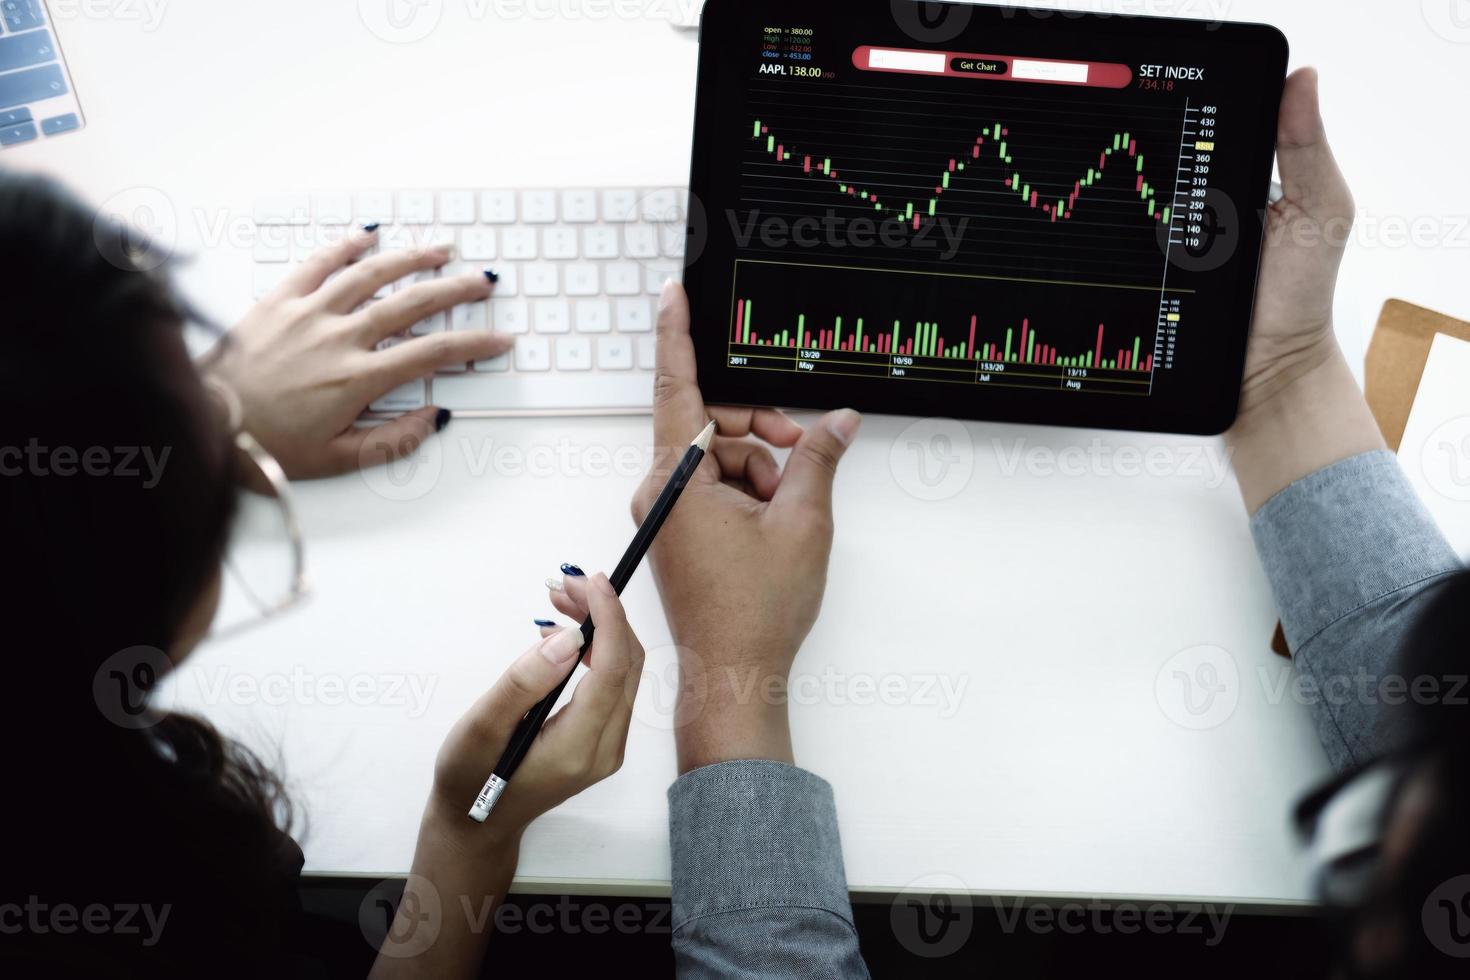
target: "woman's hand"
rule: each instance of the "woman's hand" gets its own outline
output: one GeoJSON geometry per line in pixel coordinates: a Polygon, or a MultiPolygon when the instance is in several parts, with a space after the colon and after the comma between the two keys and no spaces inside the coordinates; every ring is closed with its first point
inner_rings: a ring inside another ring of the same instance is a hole
{"type": "MultiPolygon", "coordinates": [[[[824,594],[833,533],[832,492],[837,465],[862,423],[858,414],[847,409],[824,416],[808,432],[774,410],[706,408],[698,386],[687,298],[681,286],[667,284],[660,305],[654,402],[655,467],[633,500],[633,516],[641,522],[672,470],[712,415],[719,424],[719,436],[667,521],[649,554],[684,675],[676,723],[680,772],[732,758],[792,761],[784,689],[794,658],[816,620],[824,594]],[[767,445],[792,449],[783,473],[767,445]]],[[[575,612],[566,597],[552,597],[563,612],[575,612]]],[[[565,586],[575,603],[576,581],[568,579],[565,586]]]]}
{"type": "Polygon", "coordinates": [[[493,287],[489,274],[478,272],[401,287],[386,298],[365,306],[380,288],[410,275],[444,266],[451,257],[447,248],[396,251],[361,259],[377,241],[376,231],[360,230],[313,256],[248,313],[204,368],[223,381],[241,398],[245,427],[294,479],[329,476],[407,455],[448,421],[448,413],[431,406],[375,428],[355,428],[353,424],[369,404],[392,389],[446,365],[496,357],[511,347],[511,337],[487,331],[443,331],[377,350],[381,341],[402,334],[416,323],[459,304],[487,300],[493,287]]]}
{"type": "Polygon", "coordinates": [[[467,814],[523,715],[560,684],[573,668],[582,642],[579,628],[552,631],[520,657],[454,727],[439,751],[434,782],[405,891],[371,974],[374,980],[405,977],[451,980],[480,976],[485,948],[494,929],[496,908],[503,902],[514,876],[522,833],[535,818],[617,771],[621,764],[645,652],[625,619],[623,607],[605,575],[589,579],[584,595],[597,631],[584,663],[588,666],[569,703],[547,721],[485,824],[474,822],[467,814]]]}
{"type": "Polygon", "coordinates": [[[485,825],[475,823],[466,815],[522,717],[565,678],[573,667],[583,640],[577,627],[553,631],[520,657],[452,730],[439,752],[429,816],[468,841],[483,840],[498,846],[517,839],[534,819],[620,769],[644,657],[643,648],[627,623],[623,607],[605,574],[588,579],[584,597],[597,632],[584,663],[588,669],[577,685],[570,703],[548,720],[485,825]]]}
{"type": "Polygon", "coordinates": [[[1305,373],[1327,361],[1338,350],[1333,330],[1333,301],[1339,270],[1354,218],[1354,199],[1328,143],[1319,103],[1319,78],[1314,68],[1296,71],[1287,81],[1278,124],[1277,153],[1284,198],[1268,207],[1265,248],[1243,391],[1242,412],[1248,412],[1305,373]]]}

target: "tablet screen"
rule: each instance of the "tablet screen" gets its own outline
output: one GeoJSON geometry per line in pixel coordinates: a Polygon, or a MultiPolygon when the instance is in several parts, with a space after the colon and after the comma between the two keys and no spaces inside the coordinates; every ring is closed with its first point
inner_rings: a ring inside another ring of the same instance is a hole
{"type": "Polygon", "coordinates": [[[1220,432],[1235,416],[1255,287],[1286,57],[1285,39],[1272,28],[885,0],[828,5],[714,0],[706,9],[702,40],[686,281],[694,305],[701,384],[709,401],[806,407],[1194,433],[1220,432]]]}

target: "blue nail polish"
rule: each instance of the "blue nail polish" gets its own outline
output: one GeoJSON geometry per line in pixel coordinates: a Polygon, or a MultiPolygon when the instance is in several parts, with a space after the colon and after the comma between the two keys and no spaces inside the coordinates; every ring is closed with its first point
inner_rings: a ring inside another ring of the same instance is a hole
{"type": "Polygon", "coordinates": [[[362,226],[362,230],[366,233],[372,233],[377,231],[380,227],[380,223],[376,222],[370,222],[362,226]]]}
{"type": "Polygon", "coordinates": [[[435,418],[435,431],[440,432],[448,425],[453,415],[450,410],[441,408],[437,412],[435,418]]]}
{"type": "Polygon", "coordinates": [[[497,284],[499,281],[499,277],[497,273],[488,268],[484,270],[485,279],[492,284],[497,284]]]}
{"type": "Polygon", "coordinates": [[[575,577],[585,577],[585,572],[577,566],[573,564],[564,564],[559,568],[563,574],[575,577]]]}
{"type": "Polygon", "coordinates": [[[536,626],[543,628],[554,628],[557,624],[553,621],[541,619],[535,619],[534,622],[536,626]]]}

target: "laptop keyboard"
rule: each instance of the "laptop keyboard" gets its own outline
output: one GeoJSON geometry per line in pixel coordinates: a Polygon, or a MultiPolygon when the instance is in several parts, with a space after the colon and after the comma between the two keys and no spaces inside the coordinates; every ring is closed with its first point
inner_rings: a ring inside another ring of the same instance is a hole
{"type": "Polygon", "coordinates": [[[489,267],[500,276],[490,301],[462,306],[417,324],[390,344],[444,330],[495,329],[515,336],[514,350],[493,360],[457,365],[391,392],[370,406],[375,413],[400,413],[433,404],[467,415],[598,415],[649,411],[652,393],[656,307],[665,280],[680,277],[686,226],[684,189],[615,189],[380,191],[282,194],[256,202],[253,295],[258,299],[273,289],[297,262],[361,224],[380,222],[378,251],[452,244],[452,263],[385,288],[375,300],[419,281],[489,267]]]}
{"type": "Polygon", "coordinates": [[[72,90],[68,73],[54,36],[47,22],[45,8],[41,0],[0,0],[0,149],[19,146],[80,129],[83,124],[81,111],[72,90]]]}

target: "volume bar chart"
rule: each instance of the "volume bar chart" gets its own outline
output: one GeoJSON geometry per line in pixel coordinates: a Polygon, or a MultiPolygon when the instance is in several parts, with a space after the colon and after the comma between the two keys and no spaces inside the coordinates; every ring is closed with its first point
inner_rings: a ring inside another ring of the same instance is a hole
{"type": "Polygon", "coordinates": [[[1167,313],[1162,313],[1158,291],[1086,286],[1067,289],[1046,283],[983,284],[962,276],[744,260],[738,263],[728,342],[728,364],[731,368],[1009,388],[1033,388],[1105,394],[1149,395],[1160,365],[1156,360],[1162,334],[1177,330],[1183,319],[1179,297],[1167,297],[1167,313]]]}
{"type": "Polygon", "coordinates": [[[763,337],[755,328],[753,299],[737,300],[733,345],[784,348],[813,351],[898,355],[958,361],[1100,369],[1152,373],[1153,354],[1143,355],[1141,335],[1135,335],[1128,347],[1117,349],[1115,357],[1107,357],[1106,324],[1098,324],[1096,347],[1080,354],[1065,355],[1057,346],[1040,341],[1038,332],[1031,329],[1030,318],[1023,319],[1018,330],[1007,327],[1004,342],[977,342],[978,314],[970,316],[968,341],[947,343],[938,323],[920,321],[913,324],[906,337],[903,321],[894,321],[890,331],[875,333],[867,331],[864,318],[860,317],[844,331],[844,317],[837,315],[829,328],[808,325],[806,313],[797,313],[794,325],[763,337]]]}

